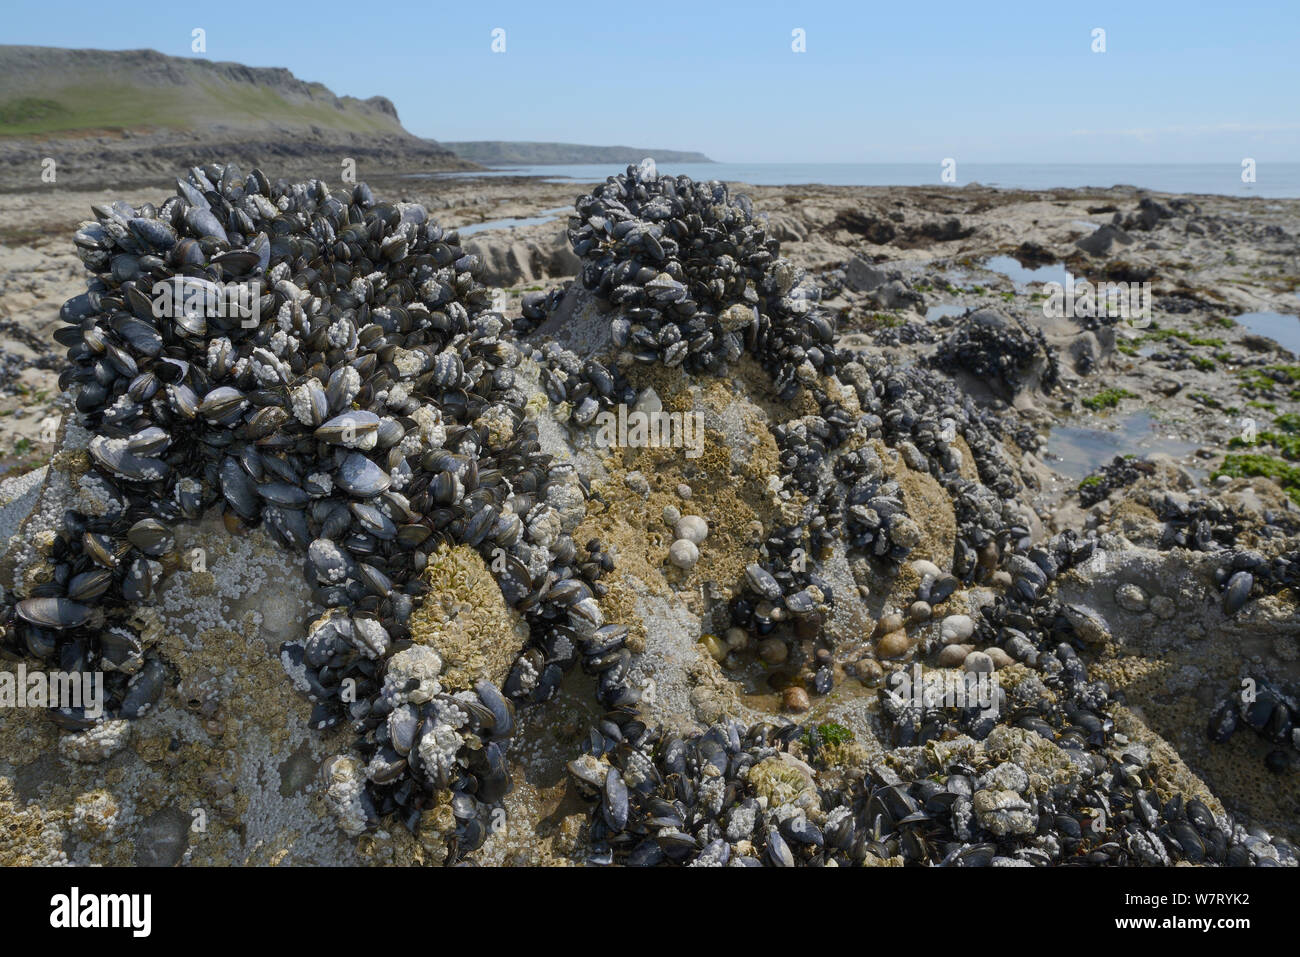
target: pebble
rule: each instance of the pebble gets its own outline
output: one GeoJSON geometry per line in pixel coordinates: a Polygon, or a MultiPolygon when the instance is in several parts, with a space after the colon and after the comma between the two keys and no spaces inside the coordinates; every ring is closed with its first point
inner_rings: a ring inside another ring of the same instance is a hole
{"type": "Polygon", "coordinates": [[[677,485],[676,491],[680,498],[684,500],[689,500],[693,494],[692,488],[688,484],[682,483],[677,485]]]}
{"type": "Polygon", "coordinates": [[[1003,648],[996,646],[992,646],[985,652],[995,665],[996,669],[1000,670],[1014,663],[1014,661],[1011,657],[1003,648]]]}
{"type": "Polygon", "coordinates": [[[750,641],[750,637],[747,630],[734,626],[726,630],[724,637],[728,647],[734,650],[742,650],[749,646],[750,641]]]}
{"type": "Polygon", "coordinates": [[[626,474],[624,481],[628,489],[644,498],[649,496],[650,490],[648,481],[641,471],[633,471],[626,474]]]}
{"type": "Polygon", "coordinates": [[[887,633],[878,640],[876,648],[878,657],[883,658],[896,658],[906,654],[912,648],[912,640],[908,634],[901,629],[887,633]]]}
{"type": "Polygon", "coordinates": [[[929,620],[932,615],[932,606],[927,602],[918,600],[911,605],[908,610],[909,620],[916,622],[923,622],[929,620]]]}
{"type": "Polygon", "coordinates": [[[1176,613],[1176,606],[1173,600],[1167,596],[1161,595],[1157,595],[1150,598],[1150,610],[1159,618],[1163,620],[1168,620],[1173,618],[1176,613]]]}
{"type": "Polygon", "coordinates": [[[957,667],[961,665],[972,651],[974,646],[969,644],[948,644],[938,654],[938,664],[942,667],[957,667]]]}
{"type": "Polygon", "coordinates": [[[766,663],[770,665],[779,665],[785,662],[788,656],[789,650],[785,642],[778,638],[767,638],[759,643],[758,650],[759,657],[766,663]]]}
{"type": "Polygon", "coordinates": [[[1125,610],[1136,613],[1146,610],[1147,604],[1147,596],[1141,588],[1135,584],[1127,583],[1119,586],[1116,590],[1114,596],[1116,602],[1125,610]]]}
{"type": "Polygon", "coordinates": [[[902,628],[904,624],[903,618],[896,613],[891,613],[882,617],[877,623],[873,633],[874,637],[880,637],[892,632],[896,631],[902,628]]]}
{"type": "Polygon", "coordinates": [[[143,821],[134,842],[135,853],[134,862],[138,867],[170,867],[179,863],[188,845],[190,818],[184,811],[176,808],[165,808],[156,812],[143,821]]]}
{"type": "Polygon", "coordinates": [[[963,663],[963,667],[967,672],[978,673],[992,673],[995,669],[994,661],[988,653],[980,651],[974,651],[967,655],[963,663]]]}
{"type": "Polygon", "coordinates": [[[676,539],[669,548],[669,560],[677,567],[686,570],[693,568],[699,559],[699,551],[696,544],[686,539],[676,539]]]}
{"type": "Polygon", "coordinates": [[[712,634],[705,634],[701,636],[700,642],[705,648],[709,655],[717,661],[722,662],[726,657],[728,653],[728,648],[718,637],[712,634]]]}
{"type": "Polygon", "coordinates": [[[936,579],[942,574],[941,569],[934,563],[924,559],[919,559],[911,562],[911,567],[922,580],[928,575],[936,579]]]}
{"type": "Polygon", "coordinates": [[[676,506],[670,505],[666,505],[663,510],[662,515],[664,523],[670,527],[674,527],[681,518],[681,512],[676,506]]]}
{"type": "Polygon", "coordinates": [[[679,519],[675,524],[675,533],[678,539],[684,539],[697,545],[703,542],[707,536],[709,531],[707,523],[703,518],[697,515],[687,515],[679,519]]]}
{"type": "Polygon", "coordinates": [[[878,661],[872,658],[861,658],[854,665],[854,671],[859,680],[865,684],[874,684],[883,678],[884,670],[878,661]]]}
{"type": "Polygon", "coordinates": [[[810,707],[809,694],[802,688],[795,685],[784,690],[782,698],[782,706],[785,711],[797,713],[806,712],[810,707]]]}
{"type": "Polygon", "coordinates": [[[946,644],[959,643],[971,637],[974,631],[974,621],[970,616],[961,614],[947,616],[943,619],[940,629],[941,640],[946,644]]]}

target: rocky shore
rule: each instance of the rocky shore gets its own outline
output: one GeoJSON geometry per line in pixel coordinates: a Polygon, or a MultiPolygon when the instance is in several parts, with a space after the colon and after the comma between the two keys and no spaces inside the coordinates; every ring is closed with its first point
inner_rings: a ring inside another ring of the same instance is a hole
{"type": "MultiPolygon", "coordinates": [[[[1281,343],[1300,340],[1300,201],[1165,195],[1130,190],[741,187],[783,257],[820,287],[820,312],[834,320],[835,371],[803,373],[794,399],[756,354],[737,355],[721,375],[684,363],[664,338],[654,361],[619,339],[618,310],[585,269],[568,210],[587,186],[520,179],[367,178],[385,201],[420,203],[446,229],[456,229],[522,355],[515,373],[543,450],[581,475],[583,505],[555,511],[579,549],[596,540],[614,567],[599,577],[603,620],[627,625],[627,684],[638,689],[643,724],[693,742],[688,772],[701,809],[714,779],[731,784],[733,806],[630,844],[627,793],[610,782],[632,778],[632,817],[674,818],[654,810],[640,751],[591,746],[602,673],[573,668],[548,701],[520,701],[507,757],[514,787],[502,798],[505,826],[488,829],[474,857],[485,864],[645,861],[818,862],[844,841],[855,863],[1295,863],[1300,789],[1292,721],[1299,686],[1300,363],[1281,343]],[[602,448],[583,412],[625,392],[637,409],[700,415],[705,441],[698,459],[678,448],[602,448]],[[913,667],[992,676],[1005,695],[999,719],[923,713],[912,731],[893,674],[913,667]],[[1064,310],[1046,284],[1147,282],[1150,310],[1116,316],[1064,310]],[[790,528],[803,529],[820,586],[775,559],[790,528]],[[881,484],[863,513],[839,506],[864,475],[881,484]],[[838,444],[825,430],[832,406],[848,411],[838,444]],[[875,809],[898,829],[864,838],[875,809]],[[990,524],[1000,533],[978,549],[961,543],[990,524]]],[[[142,716],[70,732],[28,710],[0,712],[0,859],[6,863],[441,863],[456,856],[459,807],[431,803],[414,829],[393,816],[348,820],[366,760],[345,723],[318,730],[312,703],[282,650],[302,638],[319,598],[300,576],[284,576],[285,548],[263,525],[228,534],[217,511],[176,527],[175,551],[206,550],[204,571],[172,569],[134,625],[167,668],[155,706],[142,716]]],[[[0,465],[0,577],[10,594],[30,587],[31,545],[68,508],[89,509],[90,433],[74,424],[57,380],[65,365],[59,306],[86,288],[73,236],[92,205],[121,201],[137,208],[176,192],[169,180],[94,192],[32,189],[10,195],[11,216],[0,226],[0,415],[9,423],[0,465]]],[[[476,553],[450,555],[447,580],[479,582],[426,598],[449,673],[490,673],[507,690],[517,644],[502,646],[502,665],[456,665],[460,615],[513,635],[518,618],[476,553]]]]}

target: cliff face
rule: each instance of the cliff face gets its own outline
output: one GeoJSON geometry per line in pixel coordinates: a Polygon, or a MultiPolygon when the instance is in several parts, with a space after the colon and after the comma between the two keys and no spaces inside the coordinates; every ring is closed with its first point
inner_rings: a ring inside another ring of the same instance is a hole
{"type": "Polygon", "coordinates": [[[209,161],[213,155],[228,156],[243,165],[268,165],[322,169],[346,159],[356,160],[358,177],[419,171],[475,168],[435,141],[412,136],[401,124],[394,104],[388,98],[339,96],[320,83],[305,82],[286,69],[169,56],[151,50],[107,51],[0,45],[0,190],[38,187],[45,159],[54,159],[57,182],[88,186],[125,185],[155,181],[176,169],[209,161]]]}
{"type": "Polygon", "coordinates": [[[24,46],[0,46],[0,80],[10,109],[0,124],[0,134],[41,134],[76,130],[154,127],[191,130],[215,123],[230,129],[328,129],[405,134],[392,102],[380,96],[364,100],[349,96],[337,96],[322,84],[303,81],[286,69],[251,67],[237,63],[173,57],[150,50],[113,51],[79,50],[24,46]],[[39,100],[47,105],[41,116],[31,116],[20,108],[23,100],[39,100]]]}
{"type": "Polygon", "coordinates": [[[636,163],[649,155],[664,163],[707,163],[712,161],[702,153],[694,152],[620,146],[593,146],[576,144],[535,142],[461,141],[442,144],[466,160],[486,165],[525,164],[530,165],[610,163],[636,163]]]}

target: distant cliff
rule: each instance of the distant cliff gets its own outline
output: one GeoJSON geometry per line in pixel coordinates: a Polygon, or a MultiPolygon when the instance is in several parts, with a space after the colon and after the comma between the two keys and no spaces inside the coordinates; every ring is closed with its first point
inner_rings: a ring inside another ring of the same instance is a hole
{"type": "Polygon", "coordinates": [[[286,69],[251,67],[236,63],[170,56],[151,50],[112,51],[0,45],[0,188],[21,188],[39,183],[39,164],[44,157],[55,158],[60,182],[99,187],[165,179],[187,166],[217,160],[233,160],[243,166],[263,165],[283,175],[297,172],[325,175],[345,158],[356,160],[358,177],[429,170],[471,169],[475,166],[436,142],[412,135],[402,127],[393,103],[384,97],[337,96],[324,85],[303,81],[286,69]]]}
{"type": "Polygon", "coordinates": [[[712,161],[702,153],[696,152],[617,146],[598,146],[558,143],[491,141],[465,141],[461,142],[445,142],[441,144],[463,158],[478,164],[495,166],[516,164],[529,165],[616,163],[635,163],[649,156],[658,162],[707,163],[712,161]]]}

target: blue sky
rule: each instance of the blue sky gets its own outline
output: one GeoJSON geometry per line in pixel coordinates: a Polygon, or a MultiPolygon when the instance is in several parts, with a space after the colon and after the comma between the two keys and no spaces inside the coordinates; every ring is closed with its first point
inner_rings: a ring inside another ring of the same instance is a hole
{"type": "Polygon", "coordinates": [[[0,43],[120,49],[147,47],[189,57],[191,29],[206,29],[208,58],[285,68],[343,94],[389,96],[410,131],[438,139],[542,140],[701,150],[717,160],[738,162],[937,162],[948,155],[964,162],[1220,162],[1300,160],[1300,2],[1011,2],[992,4],[929,2],[651,2],[340,2],[336,0],[204,5],[7,1],[0,43]],[[791,52],[792,30],[806,31],[806,53],[791,52]],[[1105,29],[1106,53],[1092,53],[1094,28],[1105,29]],[[491,52],[493,29],[505,29],[505,53],[491,52]]]}

